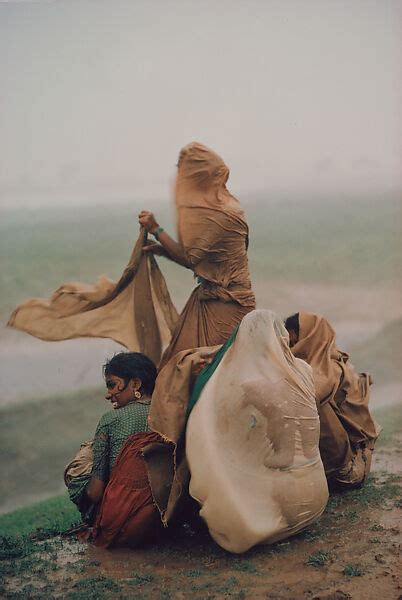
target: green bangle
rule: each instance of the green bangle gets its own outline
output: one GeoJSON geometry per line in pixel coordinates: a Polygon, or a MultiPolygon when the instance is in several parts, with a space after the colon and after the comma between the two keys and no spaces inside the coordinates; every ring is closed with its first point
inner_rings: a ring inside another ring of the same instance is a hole
{"type": "Polygon", "coordinates": [[[156,240],[159,240],[159,236],[164,230],[163,228],[159,226],[155,231],[151,232],[153,236],[154,236],[156,240]]]}

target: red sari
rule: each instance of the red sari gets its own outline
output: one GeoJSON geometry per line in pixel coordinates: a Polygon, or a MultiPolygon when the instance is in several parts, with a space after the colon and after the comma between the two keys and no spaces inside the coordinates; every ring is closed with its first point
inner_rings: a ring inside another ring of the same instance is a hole
{"type": "Polygon", "coordinates": [[[154,503],[148,477],[146,466],[142,454],[143,447],[155,442],[161,442],[160,436],[155,432],[136,433],[127,439],[116,460],[98,512],[93,533],[94,545],[102,547],[108,547],[114,545],[121,545],[136,546],[158,534],[162,527],[160,513],[154,503]]]}

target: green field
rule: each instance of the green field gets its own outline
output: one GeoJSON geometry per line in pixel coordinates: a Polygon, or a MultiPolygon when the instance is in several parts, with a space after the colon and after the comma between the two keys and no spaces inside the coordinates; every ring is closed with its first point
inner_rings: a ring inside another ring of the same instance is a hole
{"type": "MultiPolygon", "coordinates": [[[[274,199],[259,197],[245,203],[250,230],[249,260],[254,284],[268,286],[277,281],[345,285],[361,285],[371,287],[397,285],[401,254],[400,228],[401,220],[401,206],[399,199],[389,198],[328,200],[274,199]]],[[[141,207],[137,205],[116,204],[111,207],[105,205],[79,208],[3,209],[0,227],[0,252],[3,264],[0,283],[3,291],[0,301],[0,317],[5,318],[16,305],[28,297],[46,297],[61,284],[68,281],[91,282],[103,273],[115,279],[119,276],[126,263],[138,231],[136,216],[141,207]]],[[[179,303],[183,301],[192,285],[192,274],[163,259],[162,267],[169,281],[174,281],[173,296],[179,303]]],[[[161,223],[173,233],[173,215],[169,205],[155,204],[154,209],[161,223]]]]}
{"type": "Polygon", "coordinates": [[[0,410],[0,447],[3,459],[0,468],[0,479],[7,483],[3,492],[0,505],[5,504],[9,510],[13,502],[26,504],[36,497],[53,494],[63,489],[63,468],[73,457],[78,450],[82,441],[92,438],[99,418],[109,407],[105,404],[103,388],[79,391],[60,396],[54,396],[20,405],[6,407],[0,410]]]}

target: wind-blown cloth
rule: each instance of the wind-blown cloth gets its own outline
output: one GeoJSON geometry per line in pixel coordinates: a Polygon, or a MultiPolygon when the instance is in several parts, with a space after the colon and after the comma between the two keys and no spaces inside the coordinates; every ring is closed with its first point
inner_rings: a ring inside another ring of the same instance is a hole
{"type": "Polygon", "coordinates": [[[334,330],[326,319],[316,314],[299,312],[299,340],[291,349],[295,356],[304,360],[312,367],[316,391],[316,397],[321,426],[320,437],[320,450],[326,473],[330,483],[346,486],[360,485],[369,474],[373,447],[381,429],[372,417],[369,410],[369,388],[372,378],[366,373],[357,373],[349,360],[349,355],[336,347],[336,336],[334,330]]]}
{"type": "Polygon", "coordinates": [[[97,337],[110,338],[121,344],[130,350],[143,352],[157,363],[160,359],[162,346],[166,346],[169,342],[177,321],[178,314],[170,298],[165,281],[153,256],[144,257],[142,248],[146,240],[146,230],[141,230],[127,266],[117,284],[104,276],[94,285],[71,283],[63,285],[55,291],[50,299],[31,299],[18,306],[9,319],[8,326],[24,331],[43,340],[55,341],[81,337],[97,337]]]}
{"type": "Polygon", "coordinates": [[[236,336],[203,388],[188,419],[186,435],[186,454],[191,475],[189,494],[201,504],[200,516],[206,521],[210,533],[217,543],[230,552],[241,553],[257,544],[272,543],[295,533],[316,520],[324,510],[328,497],[327,483],[319,452],[319,424],[311,366],[293,356],[288,345],[288,335],[280,319],[269,310],[256,310],[245,316],[240,325],[236,336]]]}
{"type": "Polygon", "coordinates": [[[248,228],[243,211],[238,201],[225,187],[230,171],[220,156],[199,143],[194,142],[183,148],[180,154],[175,189],[178,237],[188,262],[199,282],[189,299],[179,319],[170,344],[162,357],[161,367],[179,351],[198,347],[222,344],[247,312],[255,308],[255,298],[252,290],[247,260],[248,228]]]}

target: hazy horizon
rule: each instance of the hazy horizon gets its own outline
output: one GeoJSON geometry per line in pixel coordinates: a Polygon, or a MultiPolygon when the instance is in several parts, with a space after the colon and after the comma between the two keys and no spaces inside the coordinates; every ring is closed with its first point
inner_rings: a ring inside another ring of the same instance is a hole
{"type": "Polygon", "coordinates": [[[3,204],[44,203],[44,195],[81,193],[88,203],[96,203],[100,190],[104,193],[163,198],[169,198],[179,149],[191,140],[199,140],[221,153],[231,170],[230,189],[241,197],[245,192],[351,194],[400,192],[402,188],[402,84],[402,4],[396,0],[376,1],[276,0],[242,2],[234,0],[207,1],[201,4],[180,0],[144,2],[92,0],[0,2],[0,66],[2,83],[0,133],[0,191],[3,204]]]}

